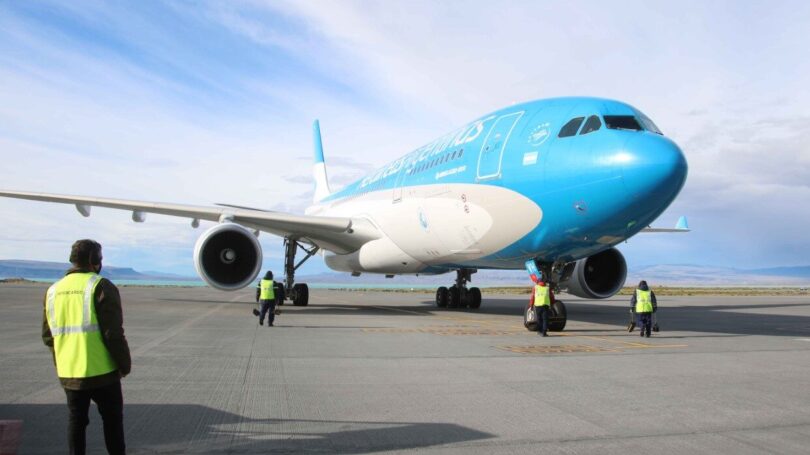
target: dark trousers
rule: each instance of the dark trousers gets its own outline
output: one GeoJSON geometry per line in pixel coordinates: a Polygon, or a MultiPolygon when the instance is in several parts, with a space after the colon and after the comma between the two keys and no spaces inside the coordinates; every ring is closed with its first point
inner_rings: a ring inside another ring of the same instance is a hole
{"type": "Polygon", "coordinates": [[[548,327],[548,320],[549,306],[534,306],[535,310],[536,317],[538,324],[538,331],[541,335],[547,333],[548,327]]]}
{"type": "Polygon", "coordinates": [[[105,444],[109,454],[125,454],[125,446],[123,422],[123,401],[121,383],[117,382],[100,388],[85,390],[69,390],[65,389],[69,414],[68,435],[69,453],[80,455],[85,453],[86,447],[86,428],[89,423],[88,413],[91,400],[97,404],[98,411],[102,418],[105,444]]]}
{"type": "Polygon", "coordinates": [[[260,300],[260,304],[261,306],[259,318],[260,318],[260,323],[264,321],[266,314],[268,318],[268,325],[273,324],[275,316],[276,299],[272,300],[260,300]]]}
{"type": "Polygon", "coordinates": [[[639,324],[640,328],[642,334],[647,334],[645,335],[650,336],[652,327],[651,318],[652,313],[645,312],[643,313],[638,313],[639,324]]]}

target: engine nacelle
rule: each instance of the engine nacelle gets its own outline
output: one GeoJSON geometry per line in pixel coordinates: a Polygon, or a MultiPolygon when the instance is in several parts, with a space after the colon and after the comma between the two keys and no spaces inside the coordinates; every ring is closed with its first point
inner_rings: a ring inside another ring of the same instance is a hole
{"type": "Polygon", "coordinates": [[[627,272],[626,262],[622,254],[614,247],[594,255],[577,261],[566,266],[560,284],[561,288],[566,289],[568,293],[582,298],[601,299],[608,298],[619,292],[625,283],[627,272]]]}
{"type": "Polygon", "coordinates": [[[215,226],[203,233],[197,241],[194,250],[194,263],[199,276],[212,287],[223,290],[238,290],[252,283],[260,272],[262,261],[262,250],[257,238],[251,231],[237,224],[231,223],[223,223],[215,226]]]}

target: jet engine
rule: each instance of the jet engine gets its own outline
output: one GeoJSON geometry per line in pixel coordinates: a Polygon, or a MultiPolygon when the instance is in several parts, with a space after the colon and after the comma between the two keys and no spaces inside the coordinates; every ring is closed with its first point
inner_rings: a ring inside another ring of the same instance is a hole
{"type": "Polygon", "coordinates": [[[592,256],[567,264],[560,282],[560,287],[573,295],[584,298],[599,299],[609,298],[617,293],[624,285],[627,273],[626,261],[620,251],[613,247],[592,256]]]}
{"type": "Polygon", "coordinates": [[[251,231],[237,224],[226,222],[215,226],[203,233],[196,243],[194,250],[194,263],[199,276],[212,287],[223,290],[238,290],[252,283],[259,273],[262,263],[262,250],[257,238],[251,231]]]}

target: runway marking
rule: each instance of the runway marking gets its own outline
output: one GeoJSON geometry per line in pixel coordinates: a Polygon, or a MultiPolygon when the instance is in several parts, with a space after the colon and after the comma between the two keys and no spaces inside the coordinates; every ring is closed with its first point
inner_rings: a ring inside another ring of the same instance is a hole
{"type": "Polygon", "coordinates": [[[361,331],[368,333],[424,333],[448,336],[459,335],[472,335],[493,336],[512,335],[518,332],[511,330],[499,330],[483,327],[469,327],[447,326],[438,326],[436,327],[406,328],[365,328],[361,331]]]}
{"type": "Polygon", "coordinates": [[[183,329],[185,329],[193,325],[199,321],[207,317],[238,300],[242,298],[246,294],[240,294],[227,301],[221,303],[213,307],[207,311],[192,318],[184,321],[165,330],[164,331],[163,335],[159,336],[140,346],[131,352],[133,356],[141,355],[158,346],[169,339],[177,335],[183,329]]]}
{"type": "Polygon", "coordinates": [[[579,335],[575,333],[559,333],[558,336],[577,337],[592,339],[610,343],[622,344],[628,348],[652,348],[661,347],[665,348],[686,347],[689,345],[683,344],[675,344],[667,345],[653,344],[641,342],[635,342],[625,341],[589,335],[579,335]]]}
{"type": "Polygon", "coordinates": [[[524,354],[545,354],[568,353],[608,352],[618,352],[618,350],[589,345],[528,345],[520,346],[508,345],[506,346],[494,346],[495,348],[512,352],[524,354]]]}
{"type": "Polygon", "coordinates": [[[798,341],[801,341],[810,342],[810,338],[798,338],[794,340],[798,341]]]}

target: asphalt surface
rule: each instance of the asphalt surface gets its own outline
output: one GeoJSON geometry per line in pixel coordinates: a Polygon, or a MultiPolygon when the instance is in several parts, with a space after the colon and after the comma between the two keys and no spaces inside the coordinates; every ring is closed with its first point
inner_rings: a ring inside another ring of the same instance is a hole
{"type": "MultiPolygon", "coordinates": [[[[633,454],[663,453],[808,454],[810,443],[810,297],[659,297],[661,331],[648,340],[626,331],[628,300],[586,301],[566,297],[569,316],[566,332],[543,338],[522,328],[522,312],[527,296],[485,295],[481,310],[437,310],[430,294],[312,290],[309,307],[284,306],[276,327],[259,326],[252,313],[254,290],[226,293],[204,288],[124,288],[125,329],[133,355],[133,373],[124,380],[126,438],[129,453],[447,453],[470,454],[558,453],[633,454]]],[[[56,380],[51,356],[40,340],[41,303],[46,285],[0,285],[0,420],[22,421],[20,454],[65,453],[66,410],[64,393],[56,380]]],[[[92,410],[87,442],[91,453],[104,453],[100,417],[92,410]]],[[[0,423],[0,439],[13,438],[12,425],[0,423]]]]}

